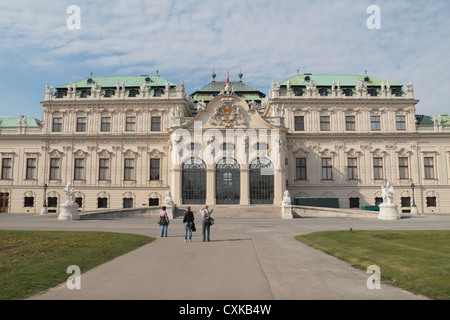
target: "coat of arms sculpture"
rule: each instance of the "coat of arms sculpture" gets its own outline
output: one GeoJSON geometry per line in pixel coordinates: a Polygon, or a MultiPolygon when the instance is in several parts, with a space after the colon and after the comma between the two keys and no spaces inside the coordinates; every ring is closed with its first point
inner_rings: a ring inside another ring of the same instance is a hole
{"type": "Polygon", "coordinates": [[[229,126],[245,124],[245,120],[242,114],[239,106],[233,103],[233,98],[223,98],[220,103],[214,110],[208,122],[214,125],[222,125],[229,126]]]}

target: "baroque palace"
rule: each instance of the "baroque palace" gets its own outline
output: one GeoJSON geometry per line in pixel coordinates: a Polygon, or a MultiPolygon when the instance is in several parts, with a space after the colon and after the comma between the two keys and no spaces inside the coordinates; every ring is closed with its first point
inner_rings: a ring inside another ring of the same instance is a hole
{"type": "Polygon", "coordinates": [[[183,83],[176,84],[164,79],[156,71],[156,75],[108,77],[91,77],[54,88],[46,85],[42,120],[24,117],[0,118],[0,212],[38,214],[44,206],[50,212],[58,212],[65,196],[63,188],[71,181],[80,211],[161,206],[168,190],[178,208],[186,204],[239,205],[265,204],[280,206],[285,190],[289,191],[294,205],[352,208],[375,207],[381,200],[381,186],[392,180],[396,190],[394,201],[402,212],[409,212],[415,204],[420,213],[445,213],[450,206],[450,117],[446,115],[416,115],[412,83],[402,85],[366,75],[333,75],[297,74],[280,83],[272,82],[268,96],[245,84],[240,73],[238,81],[216,81],[214,72],[210,84],[187,96],[183,83]]]}

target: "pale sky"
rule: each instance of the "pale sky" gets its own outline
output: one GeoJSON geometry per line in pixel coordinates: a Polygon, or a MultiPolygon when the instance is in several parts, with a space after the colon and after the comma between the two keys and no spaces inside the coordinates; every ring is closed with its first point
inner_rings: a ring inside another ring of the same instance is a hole
{"type": "Polygon", "coordinates": [[[317,74],[365,74],[405,85],[410,79],[413,83],[416,97],[419,101],[416,114],[450,114],[450,104],[447,98],[450,87],[450,0],[417,1],[317,0],[239,0],[151,0],[103,1],[61,0],[55,1],[1,0],[0,5],[0,117],[17,117],[22,115],[42,119],[42,107],[39,102],[44,99],[46,83],[54,87],[85,78],[93,71],[93,76],[107,76],[155,74],[157,69],[162,77],[174,83],[184,82],[188,94],[208,84],[214,68],[217,81],[224,81],[229,68],[231,81],[239,81],[238,74],[242,69],[243,82],[267,94],[272,80],[282,82],[299,72],[317,74]],[[69,5],[77,5],[80,9],[80,29],[68,29],[67,24],[69,5]],[[380,29],[369,29],[366,23],[371,14],[366,12],[370,4],[380,7],[380,29]]]}

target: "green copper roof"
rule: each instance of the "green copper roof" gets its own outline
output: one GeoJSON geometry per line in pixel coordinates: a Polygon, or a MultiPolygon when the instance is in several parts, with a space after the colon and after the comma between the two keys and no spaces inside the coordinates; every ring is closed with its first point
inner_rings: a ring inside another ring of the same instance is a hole
{"type": "MultiPolygon", "coordinates": [[[[434,125],[433,116],[424,116],[421,121],[420,124],[421,125],[434,125]]],[[[441,124],[444,125],[450,125],[450,116],[446,115],[441,115],[441,124]]]]}
{"type": "MultiPolygon", "coordinates": [[[[208,100],[208,97],[213,97],[213,93],[219,93],[224,90],[225,85],[225,81],[213,81],[201,89],[199,89],[190,95],[192,97],[196,100],[208,100]]],[[[240,94],[246,99],[247,94],[252,100],[260,99],[265,96],[265,94],[256,89],[251,87],[240,81],[229,81],[230,88],[234,87],[234,92],[240,94]]]]}
{"type": "MultiPolygon", "coordinates": [[[[18,117],[16,118],[0,118],[0,127],[4,128],[13,127],[19,127],[19,122],[20,118],[18,117]]],[[[40,120],[33,118],[26,118],[27,127],[39,127],[39,125],[41,122],[40,120]]]]}
{"type": "MultiPolygon", "coordinates": [[[[206,86],[196,91],[199,92],[219,92],[223,90],[225,86],[225,82],[219,81],[220,82],[214,81],[213,81],[206,86]]],[[[230,81],[230,87],[234,87],[235,92],[253,92],[258,91],[258,90],[249,86],[242,82],[236,82],[230,81]]]]}
{"type": "MultiPolygon", "coordinates": [[[[354,86],[365,79],[366,75],[329,75],[309,74],[297,74],[279,84],[286,87],[288,81],[290,81],[291,86],[305,86],[311,79],[318,86],[331,86],[332,82],[340,81],[340,86],[354,86]],[[306,76],[310,76],[310,80],[305,80],[306,76]]],[[[368,86],[380,86],[382,82],[387,83],[388,81],[370,76],[366,76],[370,79],[366,82],[368,86]]],[[[392,82],[389,82],[391,86],[402,86],[401,84],[397,84],[392,82]]]]}
{"type": "MultiPolygon", "coordinates": [[[[78,88],[88,87],[89,89],[95,83],[102,87],[111,87],[115,88],[117,85],[117,82],[120,86],[123,82],[125,87],[138,87],[146,81],[145,78],[150,78],[149,86],[165,86],[167,80],[157,75],[152,76],[144,75],[139,76],[121,76],[101,77],[97,77],[87,78],[74,82],[78,88]],[[93,79],[89,84],[88,79],[93,79]]],[[[68,84],[60,86],[56,89],[68,88],[68,84]]],[[[172,86],[176,84],[168,82],[172,86]]]]}

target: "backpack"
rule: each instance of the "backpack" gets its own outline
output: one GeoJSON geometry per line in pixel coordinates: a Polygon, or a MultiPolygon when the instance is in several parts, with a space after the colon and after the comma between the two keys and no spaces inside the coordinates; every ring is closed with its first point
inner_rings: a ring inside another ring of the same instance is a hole
{"type": "Polygon", "coordinates": [[[205,224],[209,224],[210,222],[210,216],[208,212],[206,211],[204,211],[204,213],[203,220],[205,224]]]}

